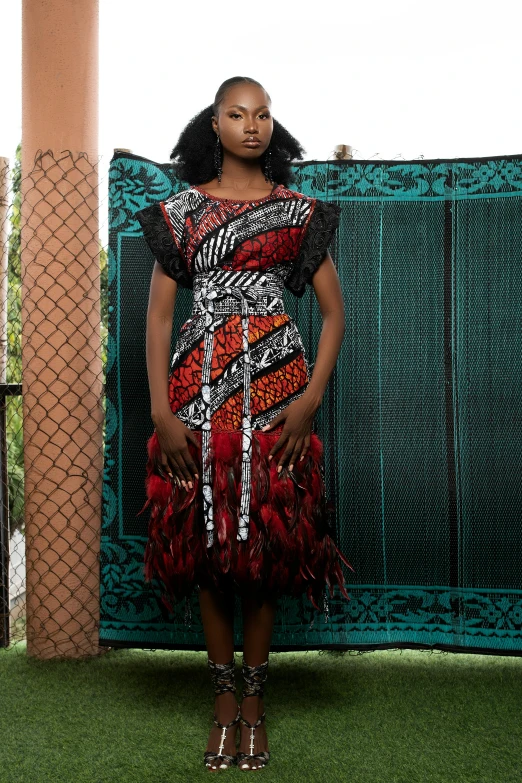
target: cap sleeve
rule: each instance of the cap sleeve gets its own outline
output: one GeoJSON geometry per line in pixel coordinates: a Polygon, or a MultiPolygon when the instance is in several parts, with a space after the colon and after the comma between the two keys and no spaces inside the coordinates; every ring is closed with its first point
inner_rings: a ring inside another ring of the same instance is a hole
{"type": "Polygon", "coordinates": [[[193,288],[192,277],[176,241],[172,227],[161,206],[162,202],[157,202],[133,214],[143,229],[143,235],[155,258],[161,265],[168,276],[175,280],[181,285],[188,288],[193,288]]]}
{"type": "Polygon", "coordinates": [[[302,297],[305,293],[307,284],[312,285],[312,277],[324,259],[330,243],[340,222],[341,207],[331,202],[314,199],[313,210],[303,230],[304,231],[297,257],[293,264],[290,272],[285,281],[285,287],[298,297],[302,297]]]}

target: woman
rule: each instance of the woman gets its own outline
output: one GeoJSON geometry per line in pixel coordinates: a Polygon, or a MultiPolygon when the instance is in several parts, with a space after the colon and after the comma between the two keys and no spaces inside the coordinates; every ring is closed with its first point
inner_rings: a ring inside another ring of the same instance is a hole
{"type": "Polygon", "coordinates": [[[338,277],[327,247],[338,224],[340,208],[289,189],[292,159],[302,158],[303,147],[270,115],[270,98],[258,81],[236,76],[222,83],[213,102],[187,125],[170,155],[178,177],[191,187],[136,213],[145,237],[155,256],[147,319],[147,361],[154,432],[148,443],[146,490],[151,512],[145,558],[146,581],[156,578],[166,587],[162,600],[172,610],[172,602],[198,589],[210,672],[216,695],[214,721],[204,758],[211,772],[237,762],[241,769],[261,769],[269,760],[263,696],[277,596],[307,594],[314,607],[336,583],[347,600],[340,560],[352,568],[333,541],[327,515],[332,509],[325,495],[321,440],[310,428],[338,356],[345,329],[343,301],[338,277]],[[324,321],[312,378],[296,324],[283,310],[283,287],[302,297],[308,284],[313,285],[324,321]],[[233,591],[241,594],[244,624],[243,673],[245,685],[240,709],[234,696],[233,591]],[[168,375],[167,370],[177,285],[194,289],[193,312],[181,329],[168,375]],[[241,740],[236,754],[235,742],[238,725],[241,740]]]}

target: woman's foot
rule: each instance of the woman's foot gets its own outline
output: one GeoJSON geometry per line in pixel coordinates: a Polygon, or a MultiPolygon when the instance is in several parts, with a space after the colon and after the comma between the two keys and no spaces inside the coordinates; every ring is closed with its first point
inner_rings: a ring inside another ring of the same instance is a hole
{"type": "MultiPolygon", "coordinates": [[[[238,706],[236,698],[233,692],[228,691],[215,696],[215,716],[220,723],[224,725],[228,724],[236,718],[238,713],[238,706]]],[[[238,723],[227,728],[224,745],[221,753],[233,756],[236,756],[236,740],[238,723]]],[[[206,750],[217,754],[219,750],[223,733],[223,729],[221,729],[213,723],[206,750]]],[[[230,763],[225,759],[218,759],[210,762],[210,766],[206,766],[209,771],[215,771],[229,767],[230,763]]]]}
{"type": "MultiPolygon", "coordinates": [[[[251,740],[252,730],[240,721],[240,742],[238,750],[241,752],[252,755],[265,751],[269,751],[266,729],[264,719],[254,730],[254,745],[252,750],[251,745],[251,740]]],[[[258,696],[247,696],[243,698],[241,706],[241,715],[249,724],[254,725],[264,712],[264,706],[263,699],[258,696]]],[[[265,766],[265,762],[254,759],[245,759],[239,762],[239,769],[248,770],[260,769],[265,766]]]]}

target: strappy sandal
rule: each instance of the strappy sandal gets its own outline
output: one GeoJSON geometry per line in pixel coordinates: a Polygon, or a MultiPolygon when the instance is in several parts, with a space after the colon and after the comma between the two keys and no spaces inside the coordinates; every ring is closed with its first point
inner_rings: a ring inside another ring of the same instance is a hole
{"type": "MultiPolygon", "coordinates": [[[[252,764],[248,767],[241,767],[240,765],[245,762],[255,762],[255,770],[260,769],[268,764],[270,757],[270,751],[264,751],[254,754],[255,732],[256,728],[266,719],[266,710],[262,714],[253,725],[244,718],[240,711],[239,715],[239,719],[243,725],[250,729],[250,753],[245,753],[238,750],[236,758],[238,767],[249,771],[254,768],[252,764]]],[[[258,696],[262,698],[264,694],[264,685],[267,676],[268,660],[264,663],[256,667],[251,667],[247,665],[243,659],[242,671],[245,682],[245,686],[243,690],[243,698],[249,696],[258,696]]]]}
{"type": "MultiPolygon", "coordinates": [[[[210,751],[204,751],[204,762],[207,768],[211,768],[214,764],[219,768],[224,769],[237,763],[237,756],[223,753],[224,746],[228,729],[238,723],[240,719],[240,709],[238,704],[238,711],[235,719],[226,724],[223,724],[217,720],[217,716],[214,712],[213,720],[214,724],[222,730],[218,752],[210,751]]],[[[220,694],[228,691],[235,692],[234,665],[234,657],[229,663],[223,664],[219,664],[208,659],[208,664],[215,693],[220,694]]]]}

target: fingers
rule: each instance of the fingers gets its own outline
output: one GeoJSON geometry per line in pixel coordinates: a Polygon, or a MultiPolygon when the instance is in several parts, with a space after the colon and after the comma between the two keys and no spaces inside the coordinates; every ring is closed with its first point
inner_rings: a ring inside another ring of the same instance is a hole
{"type": "Polygon", "coordinates": [[[169,462],[166,454],[162,449],[161,454],[161,463],[158,467],[158,471],[163,478],[167,476],[172,478],[173,474],[172,466],[169,462]]]}
{"type": "Polygon", "coordinates": [[[193,489],[193,478],[199,478],[199,470],[198,466],[194,461],[187,445],[175,454],[168,456],[165,452],[161,451],[161,466],[158,466],[158,473],[167,481],[167,477],[175,481],[176,485],[181,485],[186,489],[193,489]]]}
{"type": "Polygon", "coordinates": [[[309,434],[305,437],[300,457],[299,458],[299,462],[302,462],[308,452],[310,445],[310,434],[309,434]]]}
{"type": "Polygon", "coordinates": [[[269,463],[275,455],[283,446],[286,442],[286,447],[279,460],[277,471],[279,474],[286,463],[288,465],[288,469],[292,471],[297,460],[301,463],[308,452],[311,440],[311,433],[309,432],[304,436],[292,436],[283,429],[279,437],[273,445],[268,454],[269,463]]]}
{"type": "Polygon", "coordinates": [[[165,459],[164,465],[162,466],[165,474],[172,480],[179,484],[184,477],[179,462],[172,457],[171,456],[170,460],[165,459]]]}
{"type": "MultiPolygon", "coordinates": [[[[161,451],[161,470],[158,465],[158,473],[167,481],[167,476],[177,484],[182,486],[186,489],[193,489],[193,479],[199,479],[200,468],[194,459],[189,448],[189,442],[194,444],[199,450],[200,444],[192,430],[186,427],[186,445],[168,456],[165,452],[161,451]]],[[[283,430],[279,437],[270,450],[268,456],[269,461],[285,446],[284,450],[278,461],[277,471],[278,475],[286,465],[291,472],[294,468],[295,464],[303,461],[310,447],[310,433],[304,436],[293,436],[283,430]]]]}
{"type": "Polygon", "coordinates": [[[288,463],[288,469],[292,470],[298,458],[303,459],[308,449],[310,441],[310,436],[292,438],[283,431],[269,453],[268,460],[270,461],[287,440],[287,444],[279,460],[277,471],[279,474],[284,466],[288,463]]]}
{"type": "Polygon", "coordinates": [[[288,434],[283,430],[277,440],[269,451],[268,460],[269,461],[271,460],[283,445],[288,437],[288,434]]]}
{"type": "Polygon", "coordinates": [[[296,439],[290,438],[279,462],[277,469],[278,473],[280,473],[285,464],[289,463],[288,466],[291,471],[292,467],[299,453],[302,441],[302,437],[296,439]]]}
{"type": "MultiPolygon", "coordinates": [[[[199,469],[198,465],[195,463],[191,453],[187,445],[182,452],[182,456],[184,460],[186,470],[188,471],[190,478],[193,474],[196,478],[198,477],[199,469]]],[[[196,439],[195,444],[199,449],[199,444],[196,439]]]]}
{"type": "Polygon", "coordinates": [[[191,429],[187,427],[185,433],[187,438],[188,438],[198,449],[200,445],[200,441],[197,438],[194,433],[191,429]]]}
{"type": "Polygon", "coordinates": [[[178,462],[179,470],[178,474],[183,484],[183,480],[187,482],[192,489],[192,476],[198,477],[198,468],[193,459],[187,446],[185,446],[178,455],[178,462]]]}
{"type": "Polygon", "coordinates": [[[304,439],[298,438],[295,443],[294,448],[289,458],[289,470],[292,471],[295,463],[298,459],[302,451],[302,444],[304,443],[304,439]]]}

